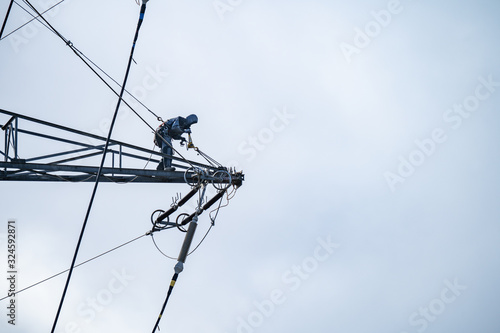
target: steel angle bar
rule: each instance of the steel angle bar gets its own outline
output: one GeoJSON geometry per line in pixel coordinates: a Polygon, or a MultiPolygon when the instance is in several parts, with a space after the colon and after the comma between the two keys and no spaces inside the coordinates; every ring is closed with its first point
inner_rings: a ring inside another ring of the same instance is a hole
{"type": "MultiPolygon", "coordinates": [[[[185,183],[184,176],[184,172],[172,171],[137,169],[123,169],[104,167],[102,170],[102,177],[111,177],[117,181],[121,178],[128,182],[128,179],[123,178],[125,174],[131,177],[143,177],[142,181],[161,183],[185,183]]],[[[30,172],[35,175],[37,171],[81,173],[86,174],[81,177],[86,177],[97,174],[98,168],[94,167],[70,165],[56,165],[46,164],[24,163],[20,163],[0,162],[0,167],[10,169],[20,169],[14,172],[25,171],[30,172]]],[[[40,176],[15,175],[14,173],[8,174],[0,175],[0,180],[48,180],[40,176]]],[[[54,177],[77,177],[81,175],[70,175],[58,173],[50,175],[54,177]]]]}
{"type": "MultiPolygon", "coordinates": [[[[85,147],[89,149],[96,149],[102,151],[104,146],[105,145],[92,145],[85,143],[44,134],[22,129],[18,129],[20,133],[36,136],[48,139],[85,147]]],[[[137,150],[152,155],[156,155],[160,157],[168,156],[177,161],[187,163],[182,159],[178,157],[166,155],[162,153],[131,145],[116,141],[111,141],[110,146],[120,145],[118,146],[122,147],[126,147],[133,150],[137,150]]],[[[150,157],[143,156],[135,154],[129,152],[125,152],[121,151],[120,155],[124,157],[129,157],[141,160],[147,161],[151,159],[150,157]]],[[[196,162],[190,160],[190,163],[197,166],[202,167],[208,168],[210,166],[196,162]]],[[[37,157],[26,160],[31,160],[40,159],[37,157]]],[[[66,160],[64,160],[53,163],[61,163],[66,160]]],[[[154,162],[159,162],[158,160],[154,160],[154,162]]]]}
{"type": "Polygon", "coordinates": [[[86,143],[81,142],[62,138],[51,135],[44,134],[31,131],[22,129],[17,130],[21,133],[34,136],[41,137],[47,139],[66,143],[70,144],[77,145],[89,148],[95,148],[100,146],[93,145],[86,143]]]}
{"type": "MultiPolygon", "coordinates": [[[[61,156],[74,153],[79,153],[84,152],[95,148],[91,147],[87,147],[89,148],[84,148],[71,150],[58,153],[56,153],[30,158],[25,159],[26,162],[30,162],[38,160],[61,156]]],[[[102,147],[104,146],[99,146],[102,147]]],[[[56,163],[58,162],[53,162],[56,163]]]]}
{"type": "Polygon", "coordinates": [[[48,163],[54,165],[67,162],[74,161],[78,160],[95,156],[102,155],[102,152],[100,151],[92,153],[69,158],[52,162],[48,163]]]}

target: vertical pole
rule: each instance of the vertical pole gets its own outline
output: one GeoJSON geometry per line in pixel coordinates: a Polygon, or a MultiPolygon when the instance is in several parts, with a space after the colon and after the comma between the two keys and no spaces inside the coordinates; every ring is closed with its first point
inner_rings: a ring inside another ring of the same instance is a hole
{"type": "Polygon", "coordinates": [[[9,134],[10,124],[5,130],[4,134],[5,142],[4,148],[5,154],[5,162],[8,162],[9,144],[9,140],[10,136],[9,134]]]}
{"type": "Polygon", "coordinates": [[[20,158],[19,157],[18,152],[18,117],[16,117],[15,120],[14,137],[14,154],[16,159],[20,158]]]}
{"type": "MultiPolygon", "coordinates": [[[[112,156],[112,167],[114,170],[115,164],[115,154],[114,150],[111,150],[112,156]]],[[[113,171],[112,176],[114,176],[114,172],[113,171]]]]}

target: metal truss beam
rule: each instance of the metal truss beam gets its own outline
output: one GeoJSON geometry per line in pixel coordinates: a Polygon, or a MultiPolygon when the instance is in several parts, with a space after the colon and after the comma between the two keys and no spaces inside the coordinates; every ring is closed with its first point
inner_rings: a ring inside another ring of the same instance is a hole
{"type": "MultiPolygon", "coordinates": [[[[5,115],[10,117],[1,128],[5,132],[3,149],[0,153],[4,160],[0,162],[0,181],[32,181],[95,182],[98,167],[94,165],[88,165],[88,159],[102,153],[106,138],[78,130],[8,111],[0,109],[0,115],[5,115]],[[66,145],[68,149],[51,152],[36,156],[25,156],[19,155],[18,147],[23,138],[28,136],[46,142],[57,142],[66,145]],[[67,138],[70,132],[73,138],[67,138]],[[31,127],[36,123],[36,130],[31,127]]],[[[244,179],[244,175],[222,167],[218,167],[193,161],[187,161],[175,156],[170,156],[177,171],[167,171],[151,169],[141,169],[126,166],[138,161],[142,163],[146,161],[155,166],[165,155],[159,152],[112,139],[107,153],[112,155],[111,166],[103,168],[99,181],[106,182],[129,183],[195,183],[200,180],[200,173],[204,179],[214,183],[231,183],[240,187],[244,179]]]]}

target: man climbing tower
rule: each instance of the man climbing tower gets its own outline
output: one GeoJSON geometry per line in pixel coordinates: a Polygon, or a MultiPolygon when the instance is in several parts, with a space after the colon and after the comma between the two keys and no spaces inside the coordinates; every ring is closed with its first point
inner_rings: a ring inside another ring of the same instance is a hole
{"type": "MultiPolygon", "coordinates": [[[[181,116],[167,120],[157,128],[155,135],[155,144],[161,148],[162,153],[171,156],[173,155],[172,143],[172,139],[181,141],[181,146],[187,140],[181,135],[185,133],[191,134],[190,126],[198,122],[198,116],[192,114],[184,118],[181,116]]],[[[157,170],[172,171],[176,169],[172,165],[172,159],[164,156],[157,167],[157,170]]]]}

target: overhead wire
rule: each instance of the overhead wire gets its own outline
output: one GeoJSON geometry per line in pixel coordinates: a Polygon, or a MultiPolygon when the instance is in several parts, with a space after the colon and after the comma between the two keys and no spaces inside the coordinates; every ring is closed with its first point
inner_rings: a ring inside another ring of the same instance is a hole
{"type": "MultiPolygon", "coordinates": [[[[73,45],[74,49],[78,52],[88,61],[97,68],[105,75],[116,84],[121,88],[121,85],[112,77],[108,74],[89,58],[81,51],[75,46],[73,45]]],[[[163,122],[163,119],[155,113],[150,109],[142,102],[140,100],[127,90],[125,88],[125,92],[132,98],[142,106],[149,112],[154,116],[155,116],[158,121],[163,122]]]]}
{"type": "MultiPolygon", "coordinates": [[[[164,256],[170,259],[175,260],[176,258],[169,256],[162,251],[157,244],[154,238],[154,233],[150,231],[144,234],[134,238],[124,243],[114,247],[106,251],[84,261],[74,266],[76,268],[84,265],[114,251],[131,243],[138,240],[143,237],[149,235],[152,237],[153,243],[158,251],[164,256]]],[[[223,198],[222,197],[218,207],[212,210],[209,214],[209,217],[212,212],[217,211],[215,218],[210,217],[211,221],[212,221],[211,225],[207,231],[204,236],[192,251],[187,255],[190,255],[198,249],[205,239],[213,226],[219,210],[224,207],[228,205],[229,201],[229,192],[227,198],[228,202],[222,206],[221,203],[223,198]]],[[[28,286],[23,288],[16,291],[16,294],[18,294],[48,281],[69,271],[68,269],[62,271],[28,286]]],[[[0,299],[1,301],[10,297],[6,296],[0,299]]],[[[231,192],[232,194],[235,190],[231,192]]]]}
{"type": "MultiPolygon", "coordinates": [[[[90,213],[98,187],[100,175],[103,168],[112,133],[124,92],[130,70],[134,52],[139,33],[139,31],[143,21],[146,8],[146,0],[143,0],[143,3],[141,7],[139,19],[132,45],[124,79],[115,111],[111,122],[106,142],[102,155],[101,163],[100,164],[87,210],[73,257],[66,282],[55,318],[53,324],[51,332],[54,333],[57,326],[59,316],[61,312],[76,260],[83,237],[86,226],[89,219],[90,213]]],[[[25,0],[30,6],[30,7],[40,15],[34,6],[27,0],[25,0]]],[[[64,37],[56,31],[56,32],[64,41],[64,37]]],[[[50,26],[50,24],[41,16],[44,21],[50,26]]],[[[69,40],[67,44],[69,45],[69,40]]]]}
{"type": "MultiPolygon", "coordinates": [[[[37,15],[35,16],[23,7],[16,1],[11,0],[33,17],[33,19],[24,24],[27,24],[35,19],[48,29],[50,31],[63,40],[68,47],[92,70],[115,95],[120,96],[109,84],[90,64],[91,64],[121,88],[121,85],[105,71],[94,62],[75,46],[70,40],[66,38],[53,27],[42,15],[66,0],[60,1],[48,9],[41,13],[34,8],[29,1],[23,0],[37,15]],[[39,19],[40,17],[44,22],[39,19]]],[[[152,132],[156,134],[156,131],[135,109],[124,100],[123,102],[140,120],[149,127],[152,132]]],[[[197,152],[214,167],[218,168],[223,166],[221,164],[197,148],[197,152]]],[[[149,112],[159,121],[163,121],[163,119],[151,110],[131,93],[125,89],[128,94],[149,112]]],[[[160,136],[163,141],[172,148],[174,152],[178,154],[183,161],[194,167],[194,165],[188,160],[176,149],[170,143],[160,136]]],[[[135,2],[139,4],[138,0],[135,2]]]]}
{"type": "MultiPolygon", "coordinates": [[[[65,43],[86,66],[97,76],[115,95],[119,97],[119,93],[116,91],[114,89],[86,60],[87,59],[97,68],[105,75],[109,78],[114,82],[118,84],[119,88],[122,88],[122,86],[101,68],[93,62],[68,39],[66,38],[60,33],[33,7],[31,8],[39,15],[35,17],[32,13],[31,13],[21,6],[16,2],[15,2],[29,14],[35,18],[45,27],[65,42],[65,43]],[[44,22],[41,21],[37,18],[41,18],[44,22]]],[[[123,99],[123,103],[132,111],[154,132],[154,128],[130,105],[123,99]]],[[[135,99],[158,119],[162,118],[158,116],[130,93],[131,92],[126,92],[135,99]]],[[[27,0],[22,0],[28,4],[27,0]]]]}
{"type": "Polygon", "coordinates": [[[27,5],[35,12],[36,16],[31,13],[25,8],[18,3],[18,2],[14,0],[15,3],[22,9],[31,16],[32,16],[34,21],[36,18],[36,20],[55,34],[64,40],[66,44],[71,43],[70,41],[66,39],[54,28],[52,26],[43,16],[43,14],[38,11],[28,0],[23,0],[23,2],[27,5]],[[42,18],[43,22],[39,20],[42,18]]]}
{"type": "MultiPolygon", "coordinates": [[[[135,109],[119,96],[118,92],[115,91],[111,86],[85,59],[86,59],[120,87],[120,88],[125,89],[121,85],[102,69],[93,62],[68,39],[67,39],[48,23],[46,19],[37,12],[40,17],[48,24],[44,26],[51,31],[57,36],[62,39],[65,43],[92,71],[117,96],[121,98],[124,104],[129,107],[135,115],[140,118],[145,125],[155,134],[157,130],[152,127],[135,109]]],[[[194,167],[194,165],[186,158],[170,143],[161,136],[160,135],[161,140],[171,147],[172,150],[178,154],[183,161],[194,167]]],[[[159,121],[164,121],[161,117],[156,114],[129,92],[124,90],[137,101],[153,115],[159,121]]],[[[22,0],[28,3],[27,0],[22,0]]],[[[36,11],[36,9],[32,8],[36,11]]]]}
{"type": "MultiPolygon", "coordinates": [[[[78,53],[101,72],[121,88],[120,83],[111,76],[104,70],[94,62],[73,44],[72,42],[65,38],[62,38],[68,46],[78,53]]],[[[35,16],[31,13],[21,6],[14,0],[14,2],[29,14],[33,17],[31,20],[19,27],[16,31],[35,19],[39,22],[49,30],[61,38],[62,35],[56,32],[54,28],[48,26],[39,20],[40,15],[35,16]]],[[[155,117],[158,121],[163,122],[163,119],[155,113],[135,96],[127,90],[125,88],[125,92],[132,98],[142,106],[155,117]]],[[[143,122],[147,123],[129,104],[124,101],[124,102],[143,122]]],[[[66,0],[61,0],[60,2],[41,13],[42,15],[64,1],[66,0]]],[[[108,86],[116,94],[118,93],[114,89],[108,86]]],[[[13,30],[9,35],[15,32],[13,30]]],[[[151,126],[151,130],[155,131],[154,130],[151,126]]],[[[7,34],[4,38],[8,36],[7,34]]]]}
{"type": "MultiPolygon", "coordinates": [[[[81,51],[68,39],[66,38],[49,23],[31,4],[28,0],[22,0],[31,7],[34,12],[38,15],[37,18],[38,22],[38,17],[42,19],[46,24],[40,21],[44,26],[65,42],[65,43],[77,56],[81,60],[91,69],[94,74],[98,76],[101,81],[117,96],[118,96],[129,109],[140,118],[145,125],[150,128],[153,133],[156,133],[156,130],[131,106],[124,100],[120,96],[111,86],[89,63],[91,63],[121,88],[124,89],[121,85],[103,70],[92,61],[81,51]],[[86,61],[88,58],[89,62],[86,61]]],[[[170,143],[162,137],[160,136],[161,140],[171,147],[173,151],[177,153],[183,161],[189,164],[193,167],[195,166],[187,159],[170,143]]],[[[157,115],[134,96],[130,92],[126,92],[131,96],[150,112],[153,115],[160,121],[164,121],[161,117],[157,115]]],[[[31,12],[30,15],[35,16],[31,12]]],[[[203,154],[203,156],[207,154],[203,154]]]]}
{"type": "MultiPolygon", "coordinates": [[[[28,11],[14,0],[14,2],[29,14],[49,30],[65,42],[65,43],[84,63],[116,96],[120,97],[118,93],[91,65],[91,64],[121,88],[123,87],[106,72],[76,47],[71,40],[67,39],[48,22],[42,15],[55,6],[53,6],[41,14],[34,8],[28,0],[22,0],[38,15],[36,16],[28,11]],[[44,22],[40,21],[40,17],[44,22]]],[[[154,133],[157,132],[132,106],[124,100],[122,100],[125,105],[154,133]]],[[[223,166],[218,162],[197,148],[197,152],[214,167],[218,168],[223,166]]],[[[164,121],[161,117],[156,114],[132,94],[126,90],[123,90],[128,94],[149,112],[159,121],[164,121]]],[[[194,167],[194,165],[186,158],[170,143],[162,137],[160,136],[161,140],[171,147],[174,152],[178,154],[183,161],[194,167]]],[[[64,1],[62,0],[58,4],[64,1]]]]}
{"type": "MultiPolygon", "coordinates": [[[[72,42],[60,34],[36,9],[28,0],[24,2],[30,6],[38,15],[36,19],[41,18],[46,24],[41,23],[62,39],[65,43],[119,98],[113,117],[104,149],[100,166],[96,175],[96,180],[78,242],[74,254],[72,263],[69,269],[55,275],[34,285],[37,285],[59,275],[69,271],[67,280],[51,332],[55,331],[64,300],[72,274],[73,269],[83,264],[75,265],[76,259],[95,196],[110,140],[113,128],[121,101],[125,104],[154,132],[156,132],[147,121],[143,118],[129,105],[123,99],[123,95],[126,90],[125,88],[131,64],[133,60],[133,55],[139,31],[144,15],[147,0],[143,0],[143,4],[141,8],[141,13],[130,55],[123,84],[121,86],[104,71],[74,46],[72,42]],[[110,79],[121,87],[120,94],[117,93],[102,76],[100,76],[97,72],[85,59],[87,59],[93,66],[97,68],[110,79]]],[[[210,212],[211,225],[199,243],[191,252],[186,254],[189,255],[196,251],[203,242],[214,225],[220,209],[228,204],[222,206],[223,197],[220,198],[218,208],[210,212]],[[216,211],[216,215],[212,218],[211,213],[216,211]]],[[[177,271],[173,276],[167,296],[154,330],[158,327],[159,322],[178,276],[177,271]]],[[[198,153],[209,162],[212,166],[221,167],[222,165],[209,156],[197,149],[198,153]]],[[[162,137],[160,138],[174,150],[180,157],[194,168],[194,165],[175,149],[171,144],[162,137]]],[[[168,258],[175,259],[166,255],[161,251],[152,236],[153,242],[159,251],[168,258]]],[[[161,118],[140,102],[144,107],[161,121],[161,118]]],[[[144,235],[122,245],[123,246],[144,236],[144,235]]],[[[203,197],[200,197],[199,205],[201,205],[203,197]]],[[[228,202],[230,194],[226,193],[228,202]]],[[[30,289],[33,285],[22,290],[30,289]]],[[[90,260],[100,257],[98,256],[90,260]]],[[[110,252],[115,249],[106,252],[110,252]]],[[[91,261],[89,260],[83,263],[91,261]]]]}
{"type": "MultiPolygon", "coordinates": [[[[122,87],[119,83],[75,46],[70,40],[66,38],[60,33],[51,25],[47,21],[42,15],[46,12],[55,7],[55,5],[50,8],[42,13],[40,13],[34,9],[37,14],[37,17],[31,13],[14,0],[14,2],[31,16],[34,18],[25,24],[27,24],[35,19],[50,31],[63,40],[68,47],[93,71],[106,85],[115,95],[119,96],[118,92],[115,91],[97,72],[89,63],[89,62],[94,66],[106,76],[121,88],[122,87]],[[40,18],[44,21],[40,21],[39,17],[40,18]]],[[[159,121],[163,121],[161,117],[156,114],[143,103],[132,94],[126,90],[124,91],[129,95],[148,111],[159,121]]],[[[123,99],[123,103],[132,111],[154,132],[154,128],[141,116],[138,113],[135,109],[124,100],[123,99]]],[[[26,0],[22,0],[29,5],[30,5],[26,0]]],[[[60,3],[66,0],[61,0],[58,4],[60,3]]]]}
{"type": "Polygon", "coordinates": [[[155,333],[157,328],[158,328],[159,331],[159,324],[164,312],[166,306],[171,295],[173,289],[177,280],[179,273],[176,271],[173,276],[170,283],[166,298],[164,302],[161,310],[154,327],[152,331],[152,333],[155,333]]]}
{"type": "MultiPolygon", "coordinates": [[[[144,234],[124,243],[113,248],[93,257],[82,262],[76,265],[75,264],[75,268],[83,265],[101,257],[120,248],[133,242],[147,235],[148,235],[149,231],[148,233],[144,234]]],[[[16,295],[31,288],[41,284],[50,280],[64,273],[69,271],[69,269],[60,272],[42,280],[35,283],[29,286],[16,291],[16,295]]],[[[2,298],[0,300],[1,301],[10,297],[6,296],[2,298]]]]}
{"type": "MultiPolygon", "coordinates": [[[[75,251],[70,269],[66,270],[65,272],[69,271],[68,277],[66,283],[52,328],[52,332],[54,332],[57,324],[69,283],[75,264],[78,252],[96,192],[102,170],[112,131],[121,101],[130,108],[155,134],[156,132],[152,126],[131,107],[127,102],[123,100],[123,96],[131,64],[133,60],[133,54],[139,31],[144,15],[147,0],[143,0],[143,4],[141,8],[141,13],[128,63],[124,81],[121,86],[105,72],[74,46],[72,42],[57,31],[36,9],[28,0],[23,1],[38,15],[35,19],[39,21],[48,29],[62,39],[65,43],[105,84],[110,89],[119,97],[115,112],[111,124],[103,153],[100,167],[96,176],[96,180],[87,211],[78,242],[75,251]],[[89,62],[122,88],[119,95],[110,85],[89,63],[89,62]],[[41,22],[38,18],[39,16],[45,23],[41,22]]],[[[178,275],[177,272],[172,279],[172,282],[156,326],[158,325],[160,319],[178,275]]],[[[175,149],[170,143],[160,136],[162,140],[172,148],[184,161],[188,163],[194,168],[194,165],[175,149]]],[[[199,151],[200,155],[206,159],[211,164],[218,167],[222,165],[204,153],[199,151]]],[[[212,220],[212,224],[205,235],[200,242],[190,254],[194,252],[199,247],[206,237],[213,226],[215,220],[212,220]]],[[[162,120],[142,103],[139,103],[160,120],[162,120]]],[[[217,210],[221,209],[222,197],[217,210]]]]}

